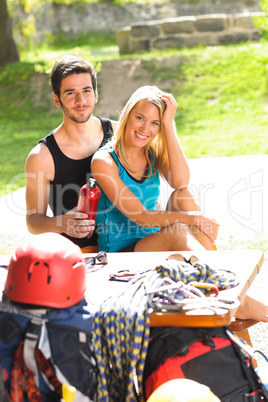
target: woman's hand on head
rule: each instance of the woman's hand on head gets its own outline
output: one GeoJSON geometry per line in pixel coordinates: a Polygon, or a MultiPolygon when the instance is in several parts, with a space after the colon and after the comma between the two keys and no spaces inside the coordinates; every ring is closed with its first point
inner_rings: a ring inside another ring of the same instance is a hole
{"type": "Polygon", "coordinates": [[[163,118],[163,125],[173,124],[173,120],[175,116],[178,105],[173,95],[169,93],[162,92],[161,95],[162,100],[165,102],[166,106],[165,113],[164,111],[163,118]]]}

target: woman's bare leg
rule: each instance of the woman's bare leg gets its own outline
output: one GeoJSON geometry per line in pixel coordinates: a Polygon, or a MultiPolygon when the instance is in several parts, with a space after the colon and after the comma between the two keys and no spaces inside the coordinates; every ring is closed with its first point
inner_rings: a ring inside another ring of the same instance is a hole
{"type": "Polygon", "coordinates": [[[193,195],[192,194],[187,187],[186,189],[174,190],[172,193],[167,203],[166,210],[181,211],[200,211],[200,207],[199,206],[194,199],[193,195]]]}
{"type": "Polygon", "coordinates": [[[204,250],[204,248],[196,239],[192,234],[187,225],[183,224],[174,224],[167,227],[163,228],[159,231],[148,236],[140,240],[137,244],[135,248],[135,252],[152,251],[177,251],[200,250],[204,250]]]}
{"type": "MultiPolygon", "coordinates": [[[[167,205],[167,210],[191,212],[194,211],[201,211],[198,205],[195,201],[190,191],[186,188],[187,189],[174,190],[169,199],[167,205]]],[[[214,248],[212,243],[208,237],[195,225],[189,226],[190,231],[197,241],[207,250],[213,250],[214,248]]]]}
{"type": "MultiPolygon", "coordinates": [[[[242,319],[252,319],[264,322],[268,322],[268,306],[265,302],[260,299],[249,295],[247,293],[236,313],[236,317],[242,319]]],[[[182,190],[175,190],[171,195],[169,200],[167,204],[167,210],[194,211],[201,211],[198,205],[195,201],[192,195],[188,189],[184,189],[182,190]]],[[[199,229],[196,225],[192,225],[189,229],[191,234],[192,234],[198,242],[195,243],[191,243],[190,249],[195,250],[198,243],[200,249],[200,243],[205,249],[210,250],[214,248],[209,238],[202,232],[199,229]]]]}

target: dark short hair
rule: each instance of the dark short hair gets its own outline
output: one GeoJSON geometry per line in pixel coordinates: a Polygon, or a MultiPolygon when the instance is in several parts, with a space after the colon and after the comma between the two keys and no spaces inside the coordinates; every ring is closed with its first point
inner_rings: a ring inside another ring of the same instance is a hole
{"type": "Polygon", "coordinates": [[[68,76],[73,74],[88,73],[91,75],[93,89],[96,93],[97,85],[97,75],[94,66],[89,62],[79,57],[73,56],[66,56],[55,62],[55,63],[52,69],[50,78],[51,80],[51,84],[53,92],[60,98],[60,91],[62,79],[68,76]]]}

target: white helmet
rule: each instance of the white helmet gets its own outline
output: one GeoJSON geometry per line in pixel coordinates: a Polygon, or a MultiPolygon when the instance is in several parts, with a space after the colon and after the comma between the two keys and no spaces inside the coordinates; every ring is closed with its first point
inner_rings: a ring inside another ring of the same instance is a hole
{"type": "Polygon", "coordinates": [[[163,384],[156,389],[150,396],[147,402],[220,402],[220,399],[213,394],[209,387],[203,384],[187,379],[174,379],[163,384]]]}

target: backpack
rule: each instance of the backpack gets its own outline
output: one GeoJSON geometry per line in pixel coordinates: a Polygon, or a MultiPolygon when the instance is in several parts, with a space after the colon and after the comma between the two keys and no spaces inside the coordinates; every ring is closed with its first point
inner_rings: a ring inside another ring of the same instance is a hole
{"type": "Polygon", "coordinates": [[[74,401],[85,402],[93,400],[96,386],[96,361],[93,353],[91,328],[92,322],[92,315],[84,298],[79,303],[68,308],[58,309],[27,310],[9,303],[0,302],[0,362],[1,366],[0,387],[1,395],[0,400],[9,400],[8,396],[13,401],[61,401],[63,385],[68,384],[76,388],[74,401]]]}
{"type": "Polygon", "coordinates": [[[204,328],[180,328],[160,327],[151,329],[150,338],[145,364],[144,375],[144,392],[147,398],[152,394],[154,390],[164,383],[173,379],[184,378],[190,379],[206,385],[223,402],[247,402],[268,401],[268,394],[253,367],[250,357],[245,351],[246,348],[239,345],[240,341],[233,334],[228,327],[204,328]]]}

